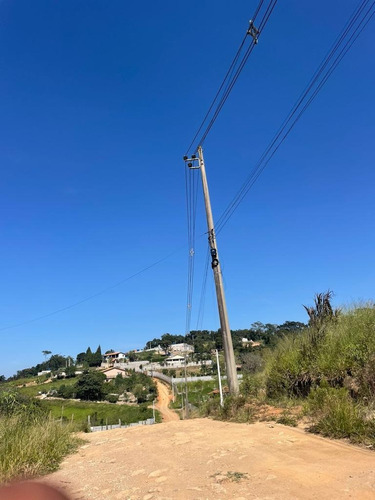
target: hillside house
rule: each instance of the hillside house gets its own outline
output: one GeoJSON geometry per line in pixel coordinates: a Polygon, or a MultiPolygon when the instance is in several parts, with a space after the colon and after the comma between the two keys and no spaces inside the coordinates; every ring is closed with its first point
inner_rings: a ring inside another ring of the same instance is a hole
{"type": "Polygon", "coordinates": [[[118,351],[116,352],[109,352],[104,354],[104,360],[108,363],[112,363],[117,362],[121,359],[125,359],[126,357],[125,353],[121,352],[122,351],[118,351]]]}
{"type": "Polygon", "coordinates": [[[115,367],[111,367],[102,371],[102,373],[104,373],[106,377],[106,380],[109,381],[115,379],[119,374],[124,378],[128,376],[125,370],[121,368],[115,367]]]}

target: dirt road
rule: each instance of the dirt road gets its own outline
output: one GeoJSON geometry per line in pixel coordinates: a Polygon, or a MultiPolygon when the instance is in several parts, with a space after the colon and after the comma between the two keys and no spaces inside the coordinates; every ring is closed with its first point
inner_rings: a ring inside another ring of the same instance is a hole
{"type": "Polygon", "coordinates": [[[206,419],[195,419],[162,424],[101,432],[87,435],[88,442],[75,454],[66,459],[60,470],[44,479],[68,490],[73,500],[172,500],[189,499],[202,500],[219,499],[242,500],[248,499],[269,500],[292,500],[375,499],[375,453],[337,442],[327,440],[305,433],[301,430],[286,427],[277,424],[259,423],[253,425],[219,422],[206,419]]]}
{"type": "Polygon", "coordinates": [[[179,416],[172,410],[169,407],[172,397],[168,386],[157,379],[153,379],[157,386],[158,396],[157,403],[154,407],[161,412],[163,422],[175,421],[179,420],[179,416]]]}

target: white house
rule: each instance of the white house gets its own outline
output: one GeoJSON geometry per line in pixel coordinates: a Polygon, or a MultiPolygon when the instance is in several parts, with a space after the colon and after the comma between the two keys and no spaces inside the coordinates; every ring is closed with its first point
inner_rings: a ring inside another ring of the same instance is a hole
{"type": "Polygon", "coordinates": [[[104,354],[104,357],[105,361],[110,362],[114,362],[120,360],[118,359],[122,359],[126,358],[126,357],[125,353],[118,351],[116,352],[109,352],[104,354]]]}

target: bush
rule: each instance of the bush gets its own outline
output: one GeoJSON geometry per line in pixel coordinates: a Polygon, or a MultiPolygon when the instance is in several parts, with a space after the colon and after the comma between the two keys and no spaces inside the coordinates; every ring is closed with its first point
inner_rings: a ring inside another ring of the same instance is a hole
{"type": "Polygon", "coordinates": [[[107,396],[106,394],[105,400],[111,403],[117,403],[119,396],[114,394],[108,394],[107,396]]]}
{"type": "Polygon", "coordinates": [[[249,375],[244,374],[240,387],[241,394],[245,396],[258,397],[263,390],[264,392],[264,378],[259,376],[249,375]]]}
{"type": "Polygon", "coordinates": [[[62,384],[57,390],[57,396],[60,397],[67,399],[71,399],[74,398],[75,394],[75,388],[73,387],[75,386],[62,384]]]}
{"type": "Polygon", "coordinates": [[[306,402],[305,411],[312,419],[312,425],[310,429],[313,432],[318,432],[326,436],[337,438],[348,438],[354,442],[374,442],[374,424],[370,421],[366,420],[364,407],[360,406],[351,399],[347,389],[343,388],[336,389],[323,384],[323,387],[319,387],[312,390],[306,402]]]}
{"type": "Polygon", "coordinates": [[[10,417],[15,416],[21,416],[27,420],[46,414],[41,404],[40,401],[29,398],[28,396],[22,395],[18,392],[14,390],[6,390],[0,392],[0,416],[10,417]]]}
{"type": "Polygon", "coordinates": [[[78,398],[83,400],[94,401],[99,401],[103,399],[106,393],[106,389],[104,386],[104,382],[106,378],[104,374],[99,372],[88,372],[81,375],[77,382],[75,386],[75,390],[78,398]]]}

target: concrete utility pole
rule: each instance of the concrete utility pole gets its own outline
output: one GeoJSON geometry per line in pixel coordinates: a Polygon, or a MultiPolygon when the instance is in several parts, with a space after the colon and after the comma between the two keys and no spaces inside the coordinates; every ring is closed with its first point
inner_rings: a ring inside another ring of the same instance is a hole
{"type": "Polygon", "coordinates": [[[239,389],[236,366],[233,348],[231,333],[228,319],[221,269],[218,253],[211,205],[203,155],[203,150],[200,145],[198,148],[198,160],[194,154],[190,159],[184,156],[184,161],[187,162],[188,167],[195,169],[199,168],[201,172],[203,191],[204,196],[208,230],[211,259],[211,265],[213,270],[220,322],[223,338],[224,353],[229,391],[232,394],[238,394],[239,389]],[[196,161],[200,162],[198,166],[194,165],[196,161]]]}

